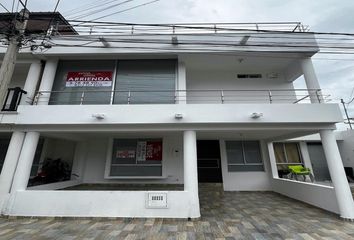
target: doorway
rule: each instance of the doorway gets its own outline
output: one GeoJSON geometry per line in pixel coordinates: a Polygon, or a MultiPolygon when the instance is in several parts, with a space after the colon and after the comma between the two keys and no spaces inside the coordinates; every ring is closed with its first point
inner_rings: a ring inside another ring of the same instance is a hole
{"type": "Polygon", "coordinates": [[[218,140],[197,140],[197,152],[198,174],[198,182],[211,183],[221,183],[222,181],[221,159],[220,154],[220,146],[218,140]]]}

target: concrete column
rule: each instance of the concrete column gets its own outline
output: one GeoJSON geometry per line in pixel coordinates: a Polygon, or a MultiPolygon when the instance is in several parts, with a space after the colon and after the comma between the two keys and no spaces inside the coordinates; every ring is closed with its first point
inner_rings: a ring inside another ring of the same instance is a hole
{"type": "Polygon", "coordinates": [[[40,134],[37,132],[27,132],[23,144],[21,154],[20,154],[18,163],[13,182],[11,190],[11,194],[19,190],[22,191],[26,189],[30,175],[31,169],[35,154],[39,139],[40,134]]]}
{"type": "Polygon", "coordinates": [[[189,204],[190,212],[190,218],[196,218],[200,217],[199,197],[198,190],[198,183],[197,160],[197,154],[196,135],[195,131],[188,130],[183,132],[183,143],[184,149],[183,147],[184,165],[184,191],[189,193],[190,201],[190,206],[189,204]]]}
{"type": "Polygon", "coordinates": [[[178,65],[178,75],[177,86],[177,90],[179,90],[177,93],[177,103],[182,104],[186,104],[186,100],[187,95],[186,90],[186,67],[184,62],[179,62],[178,65]]]}
{"type": "Polygon", "coordinates": [[[38,60],[37,62],[33,62],[30,66],[25,83],[24,88],[24,90],[28,93],[22,97],[21,102],[22,105],[30,105],[35,96],[35,93],[36,89],[40,76],[42,66],[40,62],[38,60]]]}
{"type": "Polygon", "coordinates": [[[333,130],[321,130],[320,133],[322,143],[328,166],[331,177],[335,191],[341,217],[347,219],[354,219],[354,206],[353,197],[348,183],[346,177],[343,165],[334,134],[333,130]]]}
{"type": "Polygon", "coordinates": [[[47,60],[45,66],[41,82],[39,89],[40,92],[42,92],[41,96],[39,98],[38,105],[47,105],[49,101],[50,97],[50,95],[49,91],[52,91],[52,89],[54,81],[58,63],[58,59],[49,59],[51,60],[47,60]]]}
{"type": "Polygon", "coordinates": [[[269,157],[270,164],[273,178],[279,178],[278,171],[276,163],[276,159],[273,145],[273,142],[268,142],[267,145],[268,149],[269,157]]]}
{"type": "Polygon", "coordinates": [[[18,161],[21,151],[23,143],[25,136],[25,132],[15,131],[12,135],[10,142],[1,172],[0,177],[0,210],[2,207],[4,202],[8,196],[10,192],[11,187],[14,176],[18,161]]]}
{"type": "Polygon", "coordinates": [[[306,58],[301,60],[301,66],[304,77],[306,83],[307,89],[310,89],[309,92],[311,103],[317,103],[322,102],[323,99],[320,92],[315,93],[317,92],[315,91],[321,89],[315,72],[311,58],[306,58]]]}

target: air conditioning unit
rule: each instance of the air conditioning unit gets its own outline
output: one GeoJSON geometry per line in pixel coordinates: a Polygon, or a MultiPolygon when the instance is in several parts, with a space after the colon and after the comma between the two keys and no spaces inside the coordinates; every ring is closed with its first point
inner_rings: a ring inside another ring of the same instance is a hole
{"type": "Polygon", "coordinates": [[[165,192],[149,192],[148,194],[147,192],[146,207],[147,208],[152,208],[159,209],[168,208],[167,195],[167,193],[165,192]]]}

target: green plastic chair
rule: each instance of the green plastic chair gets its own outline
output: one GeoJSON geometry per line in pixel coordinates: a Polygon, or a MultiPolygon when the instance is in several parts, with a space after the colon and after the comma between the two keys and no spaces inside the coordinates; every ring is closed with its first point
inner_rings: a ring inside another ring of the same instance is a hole
{"type": "Polygon", "coordinates": [[[288,169],[290,173],[290,177],[298,181],[299,181],[300,176],[304,182],[305,180],[306,182],[306,176],[310,176],[309,177],[312,183],[313,181],[314,183],[314,178],[313,174],[312,174],[310,169],[305,167],[301,165],[290,165],[289,164],[288,169]]]}

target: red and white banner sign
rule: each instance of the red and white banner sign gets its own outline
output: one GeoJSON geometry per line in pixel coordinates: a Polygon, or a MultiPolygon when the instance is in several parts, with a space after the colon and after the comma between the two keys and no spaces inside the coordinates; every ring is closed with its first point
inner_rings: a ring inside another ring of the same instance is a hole
{"type": "Polygon", "coordinates": [[[136,157],[137,161],[162,161],[162,141],[138,141],[137,146],[137,150],[136,157]]]}
{"type": "Polygon", "coordinates": [[[108,87],[112,86],[112,80],[113,72],[111,71],[88,71],[86,72],[68,72],[66,79],[66,87],[108,87]]]}

